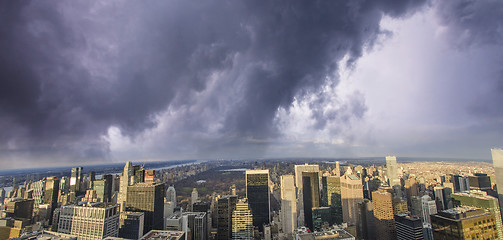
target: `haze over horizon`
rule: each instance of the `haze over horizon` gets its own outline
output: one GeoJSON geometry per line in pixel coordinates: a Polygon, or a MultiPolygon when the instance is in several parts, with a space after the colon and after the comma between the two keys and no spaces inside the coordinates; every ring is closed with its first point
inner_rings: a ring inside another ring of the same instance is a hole
{"type": "Polygon", "coordinates": [[[264,1],[160,1],[135,2],[115,1],[0,1],[0,163],[3,169],[100,163],[147,159],[166,160],[236,158],[324,157],[329,158],[386,156],[444,157],[467,159],[491,159],[490,148],[503,148],[503,2],[494,0],[472,1],[403,1],[385,0],[363,1],[264,1]]]}

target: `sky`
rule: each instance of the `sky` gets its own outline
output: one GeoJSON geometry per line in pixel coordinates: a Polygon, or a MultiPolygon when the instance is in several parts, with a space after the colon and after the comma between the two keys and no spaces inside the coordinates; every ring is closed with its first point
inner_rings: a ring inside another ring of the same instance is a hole
{"type": "Polygon", "coordinates": [[[329,158],[377,157],[391,154],[399,157],[447,157],[479,160],[490,159],[490,149],[503,146],[503,2],[495,0],[464,1],[418,0],[304,1],[202,1],[0,1],[0,163],[4,169],[152,160],[278,158],[298,157],[329,158]]]}

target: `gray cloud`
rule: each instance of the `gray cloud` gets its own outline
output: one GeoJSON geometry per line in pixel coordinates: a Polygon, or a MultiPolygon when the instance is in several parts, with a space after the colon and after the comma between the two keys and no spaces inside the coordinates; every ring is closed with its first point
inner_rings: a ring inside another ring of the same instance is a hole
{"type": "MultiPolygon", "coordinates": [[[[378,35],[382,33],[379,24],[382,16],[405,17],[418,10],[426,1],[315,1],[305,2],[277,1],[269,2],[227,1],[212,3],[203,1],[137,2],[109,1],[105,2],[9,1],[0,3],[0,80],[0,151],[11,154],[18,151],[31,152],[36,157],[36,149],[44,149],[49,152],[70,152],[66,155],[78,159],[98,159],[107,156],[108,143],[101,138],[110,126],[118,126],[126,136],[132,137],[159,124],[158,116],[169,109],[181,114],[176,135],[205,136],[212,118],[219,117],[222,125],[216,133],[225,141],[235,143],[237,139],[264,139],[277,134],[273,119],[279,107],[289,109],[293,100],[318,91],[329,79],[336,85],[339,60],[348,55],[347,64],[351,66],[361,56],[365,47],[372,47],[378,35]],[[205,95],[205,102],[200,102],[201,95],[205,95]]],[[[356,96],[352,114],[360,118],[365,111],[364,101],[356,96]]],[[[334,113],[315,115],[321,129],[326,121],[335,120],[334,113]]]]}

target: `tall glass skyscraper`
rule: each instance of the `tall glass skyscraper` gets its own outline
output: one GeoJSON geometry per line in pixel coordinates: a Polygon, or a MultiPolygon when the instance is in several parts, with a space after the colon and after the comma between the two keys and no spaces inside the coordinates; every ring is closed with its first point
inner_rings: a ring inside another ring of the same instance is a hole
{"type": "Polygon", "coordinates": [[[246,170],[246,194],[250,208],[252,212],[253,218],[253,225],[259,228],[261,232],[264,224],[270,224],[270,206],[269,183],[269,170],[246,170]]]}

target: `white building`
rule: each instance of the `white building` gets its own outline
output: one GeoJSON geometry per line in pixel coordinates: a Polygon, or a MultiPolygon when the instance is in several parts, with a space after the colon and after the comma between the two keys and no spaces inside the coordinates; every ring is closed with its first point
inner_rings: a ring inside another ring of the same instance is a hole
{"type": "Polygon", "coordinates": [[[58,226],[58,232],[77,236],[79,240],[100,240],[108,236],[117,237],[119,229],[119,217],[120,213],[119,209],[119,205],[106,205],[102,203],[96,203],[89,206],[78,206],[72,205],[62,206],[61,209],[58,226]]]}

